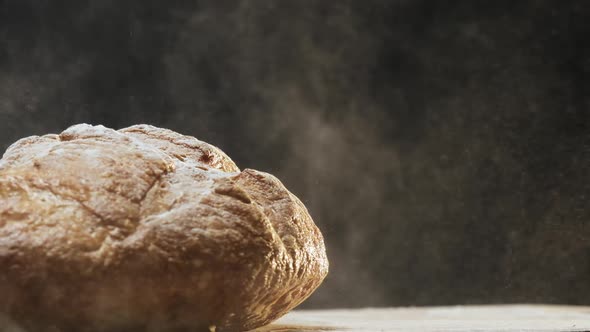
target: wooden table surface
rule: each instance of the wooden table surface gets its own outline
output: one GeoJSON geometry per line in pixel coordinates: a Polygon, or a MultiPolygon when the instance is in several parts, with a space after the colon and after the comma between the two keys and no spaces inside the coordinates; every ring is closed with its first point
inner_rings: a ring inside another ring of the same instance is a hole
{"type": "Polygon", "coordinates": [[[590,331],[590,307],[565,306],[519,305],[503,305],[499,306],[462,306],[440,307],[395,308],[344,310],[296,311],[290,313],[273,324],[256,330],[256,332],[337,331],[434,332],[521,332],[538,331],[545,332],[568,331],[590,331]]]}

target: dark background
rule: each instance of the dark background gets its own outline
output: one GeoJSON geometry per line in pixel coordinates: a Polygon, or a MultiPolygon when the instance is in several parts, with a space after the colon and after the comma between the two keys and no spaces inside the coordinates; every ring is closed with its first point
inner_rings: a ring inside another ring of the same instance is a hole
{"type": "Polygon", "coordinates": [[[0,0],[0,145],[2,149],[23,136],[61,131],[72,124],[84,122],[118,128],[142,122],[173,129],[219,146],[243,168],[253,168],[273,173],[304,201],[326,238],[332,273],[304,307],[340,307],[474,303],[533,302],[590,304],[590,171],[590,116],[590,1],[422,1],[418,0],[176,1],[135,0],[51,1],[0,0]]]}

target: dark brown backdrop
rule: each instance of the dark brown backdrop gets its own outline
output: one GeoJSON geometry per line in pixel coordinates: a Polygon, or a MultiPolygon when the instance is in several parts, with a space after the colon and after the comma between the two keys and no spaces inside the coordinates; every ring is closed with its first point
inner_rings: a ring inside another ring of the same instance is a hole
{"type": "Polygon", "coordinates": [[[241,166],[273,172],[304,201],[326,236],[332,271],[322,288],[307,302],[306,307],[323,307],[510,302],[590,303],[590,180],[589,75],[590,71],[590,3],[586,1],[424,1],[418,0],[258,1],[100,0],[82,1],[0,0],[0,145],[3,149],[22,136],[60,131],[73,123],[86,122],[119,128],[136,123],[150,123],[193,135],[222,148],[241,166]]]}

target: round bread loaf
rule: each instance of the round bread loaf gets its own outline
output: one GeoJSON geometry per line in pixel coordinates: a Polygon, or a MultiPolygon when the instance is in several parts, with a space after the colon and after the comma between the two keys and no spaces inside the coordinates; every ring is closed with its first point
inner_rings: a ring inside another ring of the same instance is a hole
{"type": "Polygon", "coordinates": [[[264,325],[278,318],[303,301],[319,286],[329,269],[322,236],[303,204],[270,174],[248,169],[240,171],[231,159],[217,148],[194,138],[148,125],[140,125],[118,130],[82,124],[71,127],[59,135],[34,136],[22,139],[9,147],[0,163],[0,314],[27,331],[93,332],[98,331],[244,331],[264,325]]]}

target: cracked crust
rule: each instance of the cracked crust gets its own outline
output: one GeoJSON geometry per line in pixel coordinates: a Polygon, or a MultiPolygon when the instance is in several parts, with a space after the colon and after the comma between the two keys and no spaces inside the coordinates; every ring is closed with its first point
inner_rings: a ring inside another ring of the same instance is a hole
{"type": "Polygon", "coordinates": [[[29,331],[190,331],[207,330],[214,325],[218,331],[243,331],[264,325],[281,316],[307,298],[319,285],[327,273],[328,265],[322,237],[303,204],[270,174],[248,169],[240,171],[230,158],[217,148],[194,138],[151,126],[139,125],[117,131],[100,126],[76,125],[57,135],[34,136],[20,140],[7,149],[0,165],[0,311],[29,331]]]}

